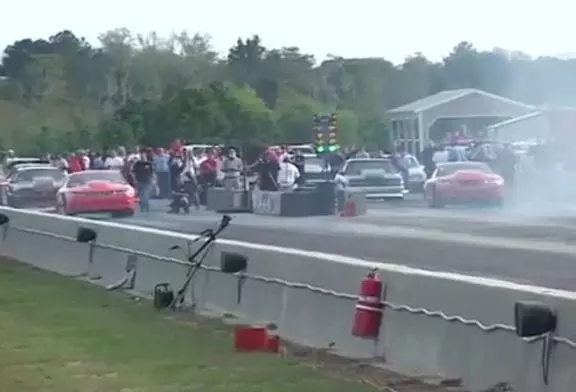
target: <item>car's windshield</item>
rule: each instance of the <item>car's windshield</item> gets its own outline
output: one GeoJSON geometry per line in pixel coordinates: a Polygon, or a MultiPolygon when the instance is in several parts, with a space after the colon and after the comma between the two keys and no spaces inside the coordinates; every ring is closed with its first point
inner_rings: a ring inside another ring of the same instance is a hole
{"type": "Polygon", "coordinates": [[[314,154],[315,152],[313,148],[306,146],[299,146],[295,147],[290,147],[288,148],[294,152],[294,153],[309,154],[314,154]]]}
{"type": "Polygon", "coordinates": [[[53,168],[30,168],[32,169],[21,170],[17,171],[11,176],[15,182],[31,182],[39,178],[51,178],[55,181],[64,181],[64,174],[60,170],[53,168]]]}
{"type": "Polygon", "coordinates": [[[114,183],[121,184],[125,184],[126,180],[119,171],[101,170],[103,171],[92,171],[73,174],[69,177],[68,186],[70,187],[81,186],[86,184],[91,181],[108,181],[114,183]]]}
{"type": "Polygon", "coordinates": [[[324,160],[320,158],[306,158],[305,161],[305,171],[309,173],[312,172],[320,172],[324,171],[325,165],[325,160],[324,160]]]}
{"type": "Polygon", "coordinates": [[[493,173],[492,169],[486,164],[481,162],[459,162],[457,163],[449,163],[440,165],[437,170],[437,176],[440,177],[451,175],[459,171],[464,171],[462,170],[471,171],[477,171],[485,173],[493,173]]]}
{"type": "Polygon", "coordinates": [[[361,175],[363,171],[369,170],[370,171],[376,171],[380,170],[388,174],[393,173],[397,173],[397,170],[391,162],[390,160],[380,159],[376,159],[374,160],[355,160],[349,161],[344,170],[344,174],[349,175],[361,175]]]}

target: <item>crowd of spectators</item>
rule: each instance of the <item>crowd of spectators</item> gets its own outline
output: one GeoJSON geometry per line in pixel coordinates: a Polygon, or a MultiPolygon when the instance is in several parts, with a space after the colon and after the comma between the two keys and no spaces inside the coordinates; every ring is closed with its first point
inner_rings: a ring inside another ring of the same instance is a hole
{"type": "Polygon", "coordinates": [[[191,204],[197,208],[206,203],[207,190],[217,185],[229,190],[246,190],[253,186],[265,190],[284,190],[296,188],[303,178],[304,170],[304,156],[289,151],[284,147],[271,148],[261,147],[256,155],[241,157],[235,148],[226,148],[219,146],[186,149],[181,142],[176,142],[169,148],[130,148],[120,147],[100,152],[85,150],[47,157],[54,165],[64,171],[71,173],[87,170],[116,170],[121,172],[126,180],[137,190],[140,200],[141,212],[150,212],[150,198],[173,200],[174,194],[187,194],[191,204]]]}
{"type": "MultiPolygon", "coordinates": [[[[205,201],[206,189],[220,182],[231,187],[238,187],[237,183],[242,169],[242,162],[237,158],[224,159],[225,152],[220,147],[196,149],[192,151],[187,150],[177,142],[168,149],[160,148],[140,148],[128,149],[120,147],[102,152],[82,150],[71,153],[49,157],[55,166],[69,173],[87,170],[119,170],[127,181],[135,188],[139,195],[141,212],[150,212],[150,199],[172,199],[174,192],[180,192],[183,188],[190,196],[191,201],[197,208],[205,201]]],[[[234,149],[230,149],[228,153],[229,157],[234,153],[234,149]]]]}

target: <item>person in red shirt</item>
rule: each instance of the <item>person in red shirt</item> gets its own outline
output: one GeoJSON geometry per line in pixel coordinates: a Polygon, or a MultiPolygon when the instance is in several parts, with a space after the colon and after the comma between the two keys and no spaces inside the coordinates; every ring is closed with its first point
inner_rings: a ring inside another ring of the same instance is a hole
{"type": "Polygon", "coordinates": [[[206,199],[207,189],[214,186],[216,184],[219,167],[219,163],[217,158],[212,150],[208,150],[206,158],[200,163],[198,170],[198,183],[200,186],[200,202],[205,205],[206,199]]]}
{"type": "Polygon", "coordinates": [[[171,144],[170,148],[173,154],[177,154],[181,153],[181,152],[184,147],[180,139],[175,139],[171,144]]]}
{"type": "Polygon", "coordinates": [[[86,169],[84,166],[84,159],[76,154],[71,154],[69,158],[69,163],[68,161],[69,167],[69,172],[72,173],[78,172],[82,171],[86,169]]]}

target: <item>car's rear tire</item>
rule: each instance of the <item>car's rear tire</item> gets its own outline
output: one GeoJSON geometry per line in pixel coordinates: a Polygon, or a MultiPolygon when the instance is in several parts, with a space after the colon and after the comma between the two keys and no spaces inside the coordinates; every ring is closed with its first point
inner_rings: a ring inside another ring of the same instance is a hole
{"type": "Polygon", "coordinates": [[[58,200],[57,199],[56,212],[59,214],[69,216],[73,216],[76,214],[69,211],[68,212],[66,200],[63,196],[62,199],[58,200]]]}

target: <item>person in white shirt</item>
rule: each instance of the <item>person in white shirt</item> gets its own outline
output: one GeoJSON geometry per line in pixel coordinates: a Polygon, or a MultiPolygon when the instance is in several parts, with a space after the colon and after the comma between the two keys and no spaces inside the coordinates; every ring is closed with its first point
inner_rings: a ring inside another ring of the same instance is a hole
{"type": "Polygon", "coordinates": [[[86,170],[90,169],[91,165],[91,160],[87,153],[83,150],[79,150],[78,153],[83,162],[84,169],[86,170]]]}
{"type": "Polygon", "coordinates": [[[279,186],[283,189],[294,189],[296,181],[300,177],[300,173],[297,167],[286,157],[280,164],[280,169],[278,175],[278,182],[279,186]]]}
{"type": "Polygon", "coordinates": [[[115,151],[111,151],[109,155],[104,161],[104,165],[106,169],[117,170],[122,170],[124,166],[124,159],[121,157],[117,155],[115,151]]]}
{"type": "Polygon", "coordinates": [[[195,167],[199,167],[202,162],[206,159],[206,155],[204,149],[200,148],[196,148],[190,152],[190,157],[195,167]]]}
{"type": "Polygon", "coordinates": [[[133,163],[139,160],[140,158],[139,148],[132,148],[127,151],[125,159],[127,163],[133,163]]]}

